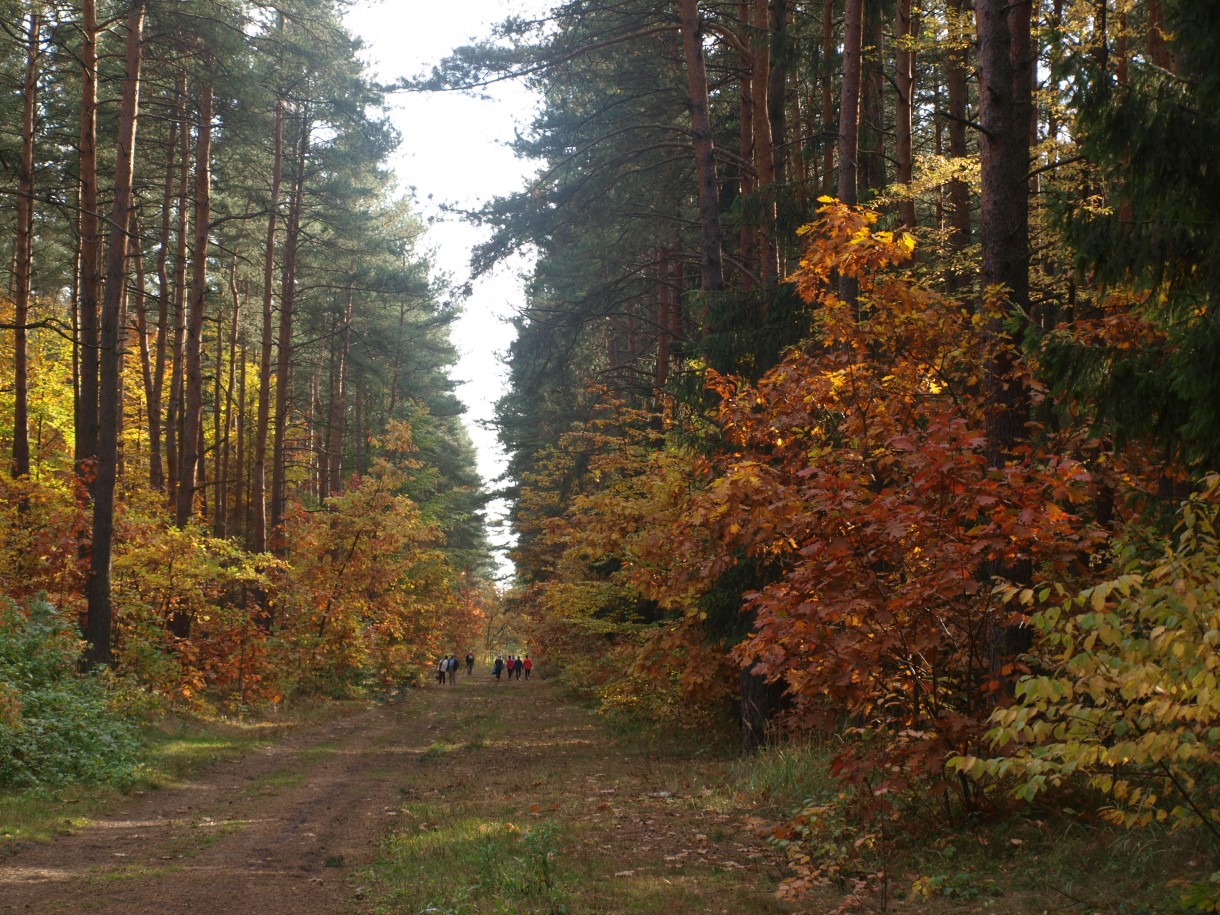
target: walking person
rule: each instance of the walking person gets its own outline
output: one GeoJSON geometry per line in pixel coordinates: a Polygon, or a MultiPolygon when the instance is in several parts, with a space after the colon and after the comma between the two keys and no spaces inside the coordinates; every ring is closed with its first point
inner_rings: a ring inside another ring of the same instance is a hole
{"type": "Polygon", "coordinates": [[[444,685],[448,668],[448,658],[443,655],[437,665],[437,676],[439,684],[444,685]]]}
{"type": "Polygon", "coordinates": [[[520,680],[523,672],[523,659],[519,656],[514,659],[514,675],[516,679],[520,680]]]}
{"type": "Polygon", "coordinates": [[[448,681],[451,686],[456,682],[456,673],[459,663],[455,654],[450,654],[447,665],[448,675],[448,681]]]}
{"type": "Polygon", "coordinates": [[[504,668],[504,661],[501,656],[497,656],[493,665],[493,672],[497,681],[501,680],[502,672],[504,668]]]}
{"type": "Polygon", "coordinates": [[[530,675],[533,665],[533,663],[530,656],[526,655],[523,660],[522,667],[524,674],[526,680],[530,679],[530,675]]]}
{"type": "Polygon", "coordinates": [[[475,657],[472,652],[469,651],[465,659],[466,664],[467,674],[469,677],[473,672],[473,668],[475,661],[475,657]]]}

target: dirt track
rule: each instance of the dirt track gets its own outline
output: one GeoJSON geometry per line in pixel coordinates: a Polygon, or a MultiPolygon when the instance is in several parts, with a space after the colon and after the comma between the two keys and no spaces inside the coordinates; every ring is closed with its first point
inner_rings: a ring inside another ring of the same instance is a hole
{"type": "MultiPolygon", "coordinates": [[[[760,872],[778,873],[773,857],[755,841],[728,838],[718,846],[706,838],[713,826],[733,832],[728,814],[694,814],[675,805],[674,778],[686,778],[687,766],[663,773],[651,762],[615,749],[588,714],[563,702],[553,686],[537,680],[508,685],[462,674],[454,687],[428,686],[401,701],[357,710],[349,717],[297,731],[273,746],[213,767],[189,786],[144,794],[87,828],[0,860],[0,912],[95,912],[128,915],[181,912],[303,915],[366,911],[354,873],[377,855],[380,841],[392,828],[408,828],[403,804],[425,795],[443,803],[484,803],[488,810],[516,809],[525,820],[538,816],[539,799],[576,805],[588,831],[581,843],[594,869],[612,878],[644,868],[700,882],[691,865],[734,869],[764,897],[769,894],[760,872]],[[437,755],[437,747],[462,747],[467,736],[458,730],[473,717],[492,722],[508,740],[437,755]]],[[[725,911],[701,905],[699,911],[725,911]]]]}
{"type": "Polygon", "coordinates": [[[393,704],[366,709],[355,716],[292,735],[277,745],[219,765],[185,788],[148,793],[77,834],[59,836],[50,844],[28,848],[0,864],[0,912],[55,912],[162,913],[166,912],[337,913],[350,910],[351,892],[344,883],[351,865],[368,860],[395,809],[405,757],[419,750],[409,704],[393,704]]]}

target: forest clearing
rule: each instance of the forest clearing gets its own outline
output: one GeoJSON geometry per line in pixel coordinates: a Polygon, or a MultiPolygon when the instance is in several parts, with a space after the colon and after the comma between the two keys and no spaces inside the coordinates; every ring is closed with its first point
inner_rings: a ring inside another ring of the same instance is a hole
{"type": "MultiPolygon", "coordinates": [[[[503,0],[481,33],[423,59],[371,61],[340,0],[0,0],[0,449],[0,806],[10,903],[145,911],[212,898],[258,911],[624,911],[1220,913],[1220,169],[1220,16],[1197,0],[503,0]],[[416,188],[403,138],[457,154],[480,123],[406,118],[407,99],[489,99],[505,83],[525,92],[504,145],[524,167],[510,189],[470,200],[464,175],[435,197],[416,188]],[[526,656],[546,680],[436,679],[442,661],[526,656]],[[478,230],[456,275],[439,264],[432,231],[452,219],[478,230]],[[497,390],[486,420],[470,419],[465,372],[497,390]],[[488,308],[480,283],[513,274],[506,311],[488,308]],[[497,358],[463,364],[464,334],[497,344],[497,358]]],[[[465,17],[423,0],[367,17],[382,34],[465,17]]]]}

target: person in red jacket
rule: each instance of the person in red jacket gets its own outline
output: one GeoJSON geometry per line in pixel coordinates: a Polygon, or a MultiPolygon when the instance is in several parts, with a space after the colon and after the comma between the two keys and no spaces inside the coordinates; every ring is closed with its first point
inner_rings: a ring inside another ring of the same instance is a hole
{"type": "Polygon", "coordinates": [[[522,668],[524,672],[524,676],[527,681],[530,677],[530,675],[533,665],[532,659],[527,654],[522,661],[522,668]]]}

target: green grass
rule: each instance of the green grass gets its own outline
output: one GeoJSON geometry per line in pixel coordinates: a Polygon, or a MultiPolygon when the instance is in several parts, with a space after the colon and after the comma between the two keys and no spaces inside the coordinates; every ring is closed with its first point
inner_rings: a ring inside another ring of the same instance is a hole
{"type": "Polygon", "coordinates": [[[470,808],[448,808],[414,803],[403,808],[404,829],[385,840],[380,858],[361,874],[365,881],[378,887],[375,912],[384,913],[425,911],[453,915],[484,913],[558,913],[568,911],[563,901],[571,880],[559,851],[564,833],[553,823],[541,822],[522,827],[475,815],[470,808]]]}
{"type": "Polygon", "coordinates": [[[824,743],[794,741],[763,748],[755,755],[735,759],[729,768],[729,782],[738,791],[746,793],[759,803],[763,812],[779,817],[787,815],[798,809],[808,799],[828,799],[834,797],[843,789],[831,776],[829,766],[833,750],[824,743]]]}
{"type": "MultiPolygon", "coordinates": [[[[648,830],[637,818],[658,816],[658,802],[702,816],[707,814],[704,765],[723,766],[723,758],[711,763],[707,754],[662,732],[606,741],[606,753],[583,765],[556,755],[557,769],[546,762],[534,764],[528,812],[522,810],[521,788],[491,796],[475,790],[453,803],[406,799],[376,861],[355,876],[362,904],[375,913],[429,912],[435,915],[472,915],[476,913],[542,915],[601,913],[663,915],[685,912],[747,911],[761,915],[790,911],[771,899],[758,877],[692,856],[688,864],[661,858],[671,852],[692,848],[657,845],[643,854],[632,843],[648,830]],[[618,832],[616,816],[591,816],[584,788],[572,789],[571,774],[582,784],[592,771],[603,773],[601,785],[626,777],[629,793],[610,795],[615,806],[622,806],[626,831],[618,832]]],[[[437,761],[486,743],[489,755],[500,743],[515,736],[509,722],[476,715],[459,717],[450,740],[437,739],[420,757],[437,761]]],[[[588,738],[603,736],[602,723],[588,715],[588,738]]],[[[720,828],[707,830],[716,842],[730,843],[733,837],[720,828]]],[[[721,851],[725,859],[734,859],[738,851],[730,846],[721,851]]],[[[663,842],[664,827],[648,839],[663,842]]],[[[487,766],[498,766],[498,758],[488,755],[487,766]]],[[[429,786],[426,780],[413,786],[417,792],[429,786]]]]}
{"type": "MultiPolygon", "coordinates": [[[[834,747],[812,743],[775,746],[735,762],[729,769],[727,787],[753,798],[760,816],[777,823],[788,820],[806,803],[826,808],[815,833],[805,839],[803,850],[822,863],[838,857],[842,875],[884,873],[885,893],[868,896],[867,906],[879,911],[932,913],[985,911],[1017,915],[1075,911],[1113,915],[1166,915],[1186,911],[1178,903],[1190,884],[1205,881],[1220,863],[1220,852],[1206,836],[1156,828],[1126,832],[1072,809],[1096,811],[1103,801],[1097,797],[1061,797],[1062,804],[1033,811],[1006,812],[998,809],[985,818],[970,816],[956,806],[950,811],[928,794],[895,798],[902,813],[894,820],[864,819],[846,809],[858,795],[833,779],[828,770],[834,747]]],[[[843,887],[822,889],[812,906],[833,909],[845,896],[843,887]]]]}
{"type": "Polygon", "coordinates": [[[425,750],[421,756],[421,761],[428,762],[434,762],[442,760],[455,751],[460,750],[462,745],[450,742],[442,739],[434,742],[425,750]]]}

